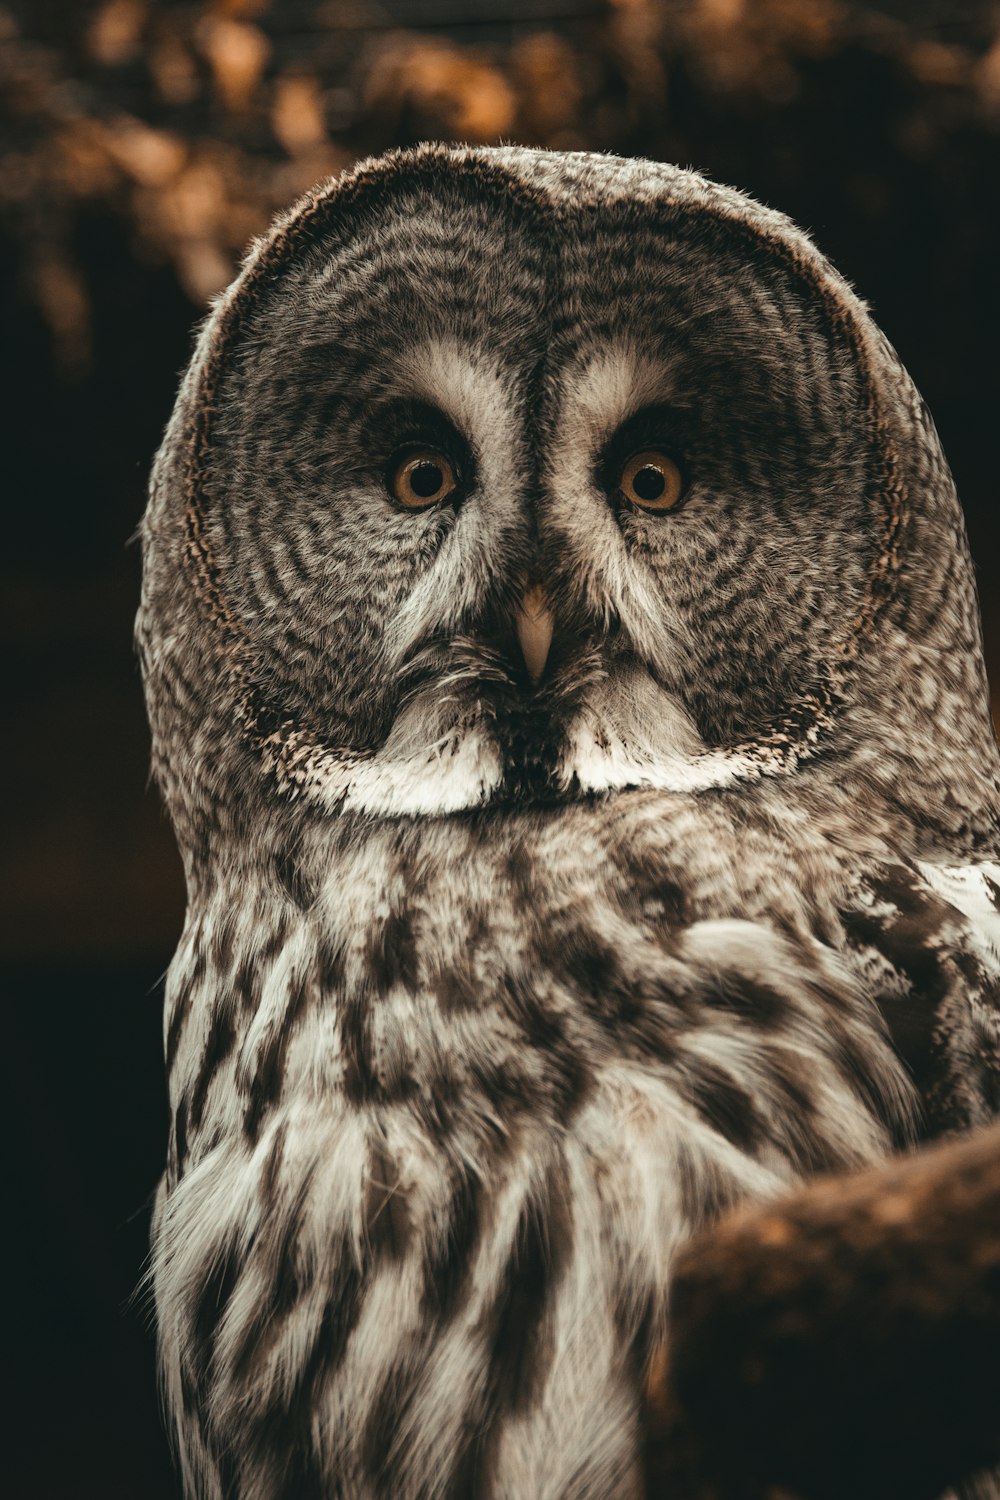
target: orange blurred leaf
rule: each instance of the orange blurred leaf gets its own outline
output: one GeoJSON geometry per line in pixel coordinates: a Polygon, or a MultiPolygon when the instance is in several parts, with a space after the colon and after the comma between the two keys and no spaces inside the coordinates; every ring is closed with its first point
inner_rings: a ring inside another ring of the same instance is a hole
{"type": "Polygon", "coordinates": [[[184,105],[192,102],[199,94],[199,79],[194,59],[190,51],[181,39],[169,31],[158,36],[148,51],[148,64],[156,90],[163,100],[172,105],[184,105]]]}
{"type": "Polygon", "coordinates": [[[271,113],[272,127],[276,137],[290,155],[297,155],[325,142],[326,132],[321,92],[317,80],[312,77],[296,74],[282,76],[276,81],[271,113]]]}
{"type": "Polygon", "coordinates": [[[223,17],[206,17],[198,27],[198,38],[201,49],[211,68],[216,89],[226,109],[233,114],[241,114],[249,110],[270,56],[271,47],[268,38],[257,27],[223,17]]]}
{"type": "Polygon", "coordinates": [[[369,102],[397,111],[406,102],[441,119],[450,135],[462,139],[484,141],[511,132],[517,115],[517,100],[513,88],[503,72],[479,52],[453,44],[409,37],[386,48],[372,66],[367,94],[369,102]]]}
{"type": "Polygon", "coordinates": [[[147,11],[145,0],[106,0],[94,16],[87,31],[85,45],[88,52],[98,62],[106,66],[116,66],[126,63],[136,56],[140,48],[147,11]]]}
{"type": "Polygon", "coordinates": [[[145,186],[162,186],[176,177],[183,167],[187,157],[187,148],[183,142],[168,132],[154,129],[137,120],[120,116],[117,121],[105,129],[104,136],[108,152],[130,178],[145,186]]]}
{"type": "Polygon", "coordinates": [[[91,352],[91,327],[90,304],[84,282],[76,268],[59,251],[42,252],[33,267],[31,279],[36,300],[52,335],[55,358],[65,374],[72,378],[84,373],[89,365],[91,352]]]}

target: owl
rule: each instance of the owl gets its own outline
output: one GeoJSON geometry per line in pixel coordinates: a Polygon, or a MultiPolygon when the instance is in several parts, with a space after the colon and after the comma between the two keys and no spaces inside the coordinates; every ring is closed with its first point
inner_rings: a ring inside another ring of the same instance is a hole
{"type": "Polygon", "coordinates": [[[1000,1100],[1000,760],[990,721],[973,574],[955,492],[928,412],[862,304],[801,231],[745,196],[670,166],[598,155],[429,146],[368,161],[309,195],[259,242],[203,327],[152,475],[138,634],[157,776],[184,860],[188,916],[167,978],[165,1035],[172,1123],[151,1248],[163,1386],[187,1496],[207,1500],[630,1500],[643,1494],[642,1380],[668,1335],[671,1259],[687,1238],[728,1207],[991,1118],[1000,1100]]]}

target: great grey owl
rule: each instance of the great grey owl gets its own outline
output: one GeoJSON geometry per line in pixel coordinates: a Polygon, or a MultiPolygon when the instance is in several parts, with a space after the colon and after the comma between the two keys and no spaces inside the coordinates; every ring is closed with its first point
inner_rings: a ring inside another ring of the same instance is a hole
{"type": "Polygon", "coordinates": [[[728,1205],[992,1116],[1000,1094],[1000,764],[989,715],[973,575],[956,497],[930,418],[891,349],[846,284],[792,223],[741,195],[669,166],[595,155],[426,147],[371,161],[311,194],[259,242],[204,326],[153,474],[138,632],[158,778],[183,854],[190,904],[165,991],[172,1136],[155,1218],[152,1266],[164,1383],[188,1496],[250,1500],[621,1500],[641,1494],[641,1378],[665,1336],[671,1257],[689,1234],[728,1205]]]}

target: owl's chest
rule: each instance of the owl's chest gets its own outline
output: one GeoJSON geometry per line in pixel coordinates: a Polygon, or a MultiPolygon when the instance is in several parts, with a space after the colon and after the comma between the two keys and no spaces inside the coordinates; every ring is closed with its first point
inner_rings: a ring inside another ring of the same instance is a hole
{"type": "Polygon", "coordinates": [[[524,1113],[555,1122],[568,1120],[582,1104],[601,1065],[628,1057],[662,1063],[693,1019],[679,983],[683,965],[669,955],[669,894],[624,908],[588,877],[549,892],[544,907],[520,872],[484,861],[422,880],[380,867],[330,882],[307,911],[291,911],[268,894],[248,902],[246,891],[223,890],[193,924],[173,963],[168,989],[168,1049],[175,1098],[187,1099],[193,1124],[246,1114],[249,1130],[259,1132],[267,1111],[309,1096],[363,1108],[408,1109],[437,1126],[493,1115],[509,1123],[524,1113]],[[244,907],[239,923],[232,918],[236,902],[244,907]]]}
{"type": "MultiPolygon", "coordinates": [[[[169,987],[168,1048],[174,1042],[171,1088],[184,1147],[198,1152],[228,1134],[254,1147],[288,1110],[395,1121],[415,1151],[452,1149],[472,1159],[503,1154],[521,1133],[536,1128],[589,1143],[594,1160],[615,1161],[619,1140],[690,1141],[700,1154],[741,1152],[768,1172],[868,1158],[901,1112],[902,1083],[865,984],[820,944],[781,933],[754,894],[751,858],[738,879],[733,849],[707,849],[693,840],[681,806],[666,831],[639,798],[630,807],[631,825],[581,812],[559,820],[530,819],[491,833],[453,825],[382,832],[312,864],[305,901],[244,881],[221,887],[192,921],[173,967],[169,987]]],[[[771,860],[770,913],[801,916],[803,896],[793,867],[771,860]]]]}

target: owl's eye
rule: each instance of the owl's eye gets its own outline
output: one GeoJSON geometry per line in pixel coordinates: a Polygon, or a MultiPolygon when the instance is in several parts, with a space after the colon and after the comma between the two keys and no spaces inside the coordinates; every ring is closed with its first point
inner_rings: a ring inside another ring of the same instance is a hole
{"type": "Polygon", "coordinates": [[[458,480],[451,462],[439,449],[428,448],[416,450],[409,450],[394,461],[390,469],[390,490],[396,500],[409,510],[422,510],[439,503],[451,495],[458,488],[458,480]]]}
{"type": "Polygon", "coordinates": [[[673,509],[679,503],[684,491],[684,480],[676,461],[665,453],[657,450],[643,450],[632,455],[625,464],[617,483],[618,492],[629,504],[650,512],[664,512],[673,509]]]}

